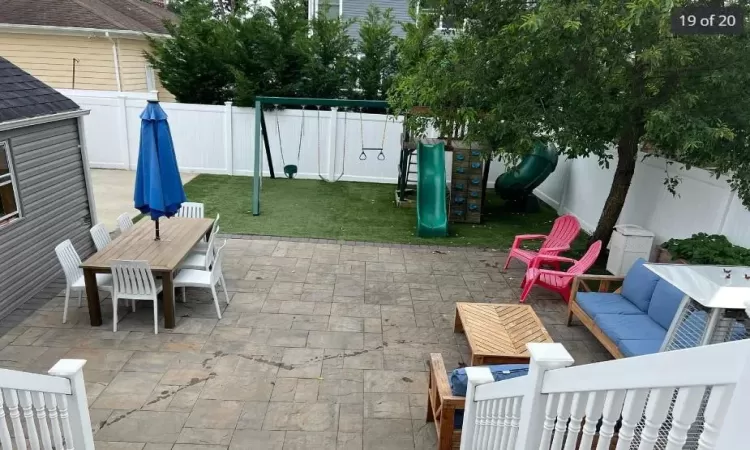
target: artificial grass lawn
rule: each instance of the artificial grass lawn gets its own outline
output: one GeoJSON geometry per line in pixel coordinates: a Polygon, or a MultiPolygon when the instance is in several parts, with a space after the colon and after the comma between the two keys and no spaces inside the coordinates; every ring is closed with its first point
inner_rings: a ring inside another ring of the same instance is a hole
{"type": "MultiPolygon", "coordinates": [[[[517,234],[547,233],[558,214],[544,204],[540,212],[531,214],[510,213],[504,208],[503,201],[488,189],[485,214],[482,225],[464,224],[451,224],[449,238],[421,238],[416,236],[416,208],[396,208],[394,198],[395,185],[351,182],[328,183],[323,181],[279,178],[275,179],[264,178],[261,194],[260,216],[252,216],[252,178],[202,174],[190,181],[185,187],[187,198],[192,201],[205,203],[206,217],[221,214],[220,233],[264,235],[392,243],[473,246],[496,248],[508,248],[517,234]]],[[[576,244],[576,250],[586,244],[583,234],[576,244]]]]}

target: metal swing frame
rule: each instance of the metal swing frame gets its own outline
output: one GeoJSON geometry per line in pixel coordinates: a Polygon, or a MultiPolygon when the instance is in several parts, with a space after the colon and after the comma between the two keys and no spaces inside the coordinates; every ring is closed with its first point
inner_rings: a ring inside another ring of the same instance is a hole
{"type": "MultiPolygon", "coordinates": [[[[265,144],[265,151],[271,178],[275,178],[266,125],[263,107],[267,105],[290,106],[303,106],[352,108],[367,108],[389,110],[389,106],[386,101],[376,100],[355,100],[311,98],[272,97],[257,96],[255,100],[255,112],[254,123],[255,127],[254,144],[254,159],[252,204],[252,211],[254,216],[260,215],[260,203],[263,151],[263,144],[265,144]]],[[[321,141],[318,134],[318,147],[321,141]]]]}

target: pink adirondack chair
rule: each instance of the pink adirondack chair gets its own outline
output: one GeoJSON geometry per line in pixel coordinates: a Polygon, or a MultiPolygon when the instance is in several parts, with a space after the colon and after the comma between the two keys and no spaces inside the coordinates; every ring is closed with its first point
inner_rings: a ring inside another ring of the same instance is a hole
{"type": "Polygon", "coordinates": [[[587,251],[581,259],[577,260],[560,256],[546,255],[540,255],[534,258],[530,263],[521,286],[523,290],[521,295],[520,302],[524,303],[534,285],[538,285],[549,290],[559,293],[562,296],[566,303],[569,302],[571,285],[573,280],[576,276],[584,274],[594,263],[598,257],[602,246],[602,241],[597,241],[589,247],[587,251]],[[539,266],[544,263],[562,263],[560,262],[574,263],[567,271],[544,269],[539,266]]]}
{"type": "MultiPolygon", "coordinates": [[[[563,215],[556,219],[550,232],[549,235],[537,234],[520,235],[516,236],[504,266],[503,270],[507,269],[510,263],[513,258],[517,259],[528,266],[531,260],[540,255],[550,255],[555,256],[564,251],[569,250],[571,242],[574,240],[580,231],[580,225],[576,217],[569,215],[563,215]],[[539,251],[521,249],[520,245],[524,240],[545,239],[539,251]]],[[[556,267],[559,267],[559,263],[556,263],[556,267]]]]}

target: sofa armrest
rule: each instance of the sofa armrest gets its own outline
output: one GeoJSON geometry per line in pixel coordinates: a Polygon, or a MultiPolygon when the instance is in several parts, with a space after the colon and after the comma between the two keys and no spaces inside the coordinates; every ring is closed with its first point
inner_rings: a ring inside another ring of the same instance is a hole
{"type": "Polygon", "coordinates": [[[610,292],[610,284],[614,282],[622,282],[625,277],[605,275],[586,274],[582,275],[579,275],[575,278],[571,292],[573,298],[580,288],[587,292],[592,292],[593,290],[589,284],[593,282],[598,282],[598,292],[610,292]]]}
{"type": "Polygon", "coordinates": [[[440,405],[450,404],[453,405],[453,409],[464,409],[465,397],[453,396],[447,374],[442,357],[441,353],[431,353],[430,358],[429,389],[431,394],[434,389],[440,399],[440,405]]]}

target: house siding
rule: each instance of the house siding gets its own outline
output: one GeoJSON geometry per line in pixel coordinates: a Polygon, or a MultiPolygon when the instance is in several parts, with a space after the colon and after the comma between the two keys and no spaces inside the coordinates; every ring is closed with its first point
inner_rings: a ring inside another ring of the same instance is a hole
{"type": "MultiPolygon", "coordinates": [[[[9,33],[4,31],[0,36],[0,55],[50,86],[61,89],[72,89],[114,91],[118,90],[112,45],[112,41],[102,36],[73,36],[54,34],[9,33]],[[73,85],[73,58],[77,59],[75,73],[75,85],[73,85]]],[[[148,42],[140,39],[117,39],[121,86],[123,92],[147,92],[146,75],[146,61],[142,52],[148,49],[148,42]]],[[[173,102],[175,97],[161,86],[157,78],[157,88],[160,101],[173,102]]]]}
{"type": "MultiPolygon", "coordinates": [[[[395,23],[393,30],[393,34],[399,37],[404,37],[405,34],[401,25],[402,22],[411,22],[412,20],[409,14],[409,0],[381,0],[377,1],[365,0],[343,0],[343,19],[355,19],[360,20],[364,19],[371,4],[374,4],[383,10],[391,8],[395,23]]],[[[359,38],[359,30],[360,26],[358,22],[354,22],[349,29],[349,35],[357,41],[359,38]]]]}
{"type": "Polygon", "coordinates": [[[4,316],[39,292],[62,271],[54,250],[55,246],[66,239],[70,239],[83,259],[94,252],[94,246],[88,232],[91,226],[91,220],[88,197],[80,146],[78,126],[76,118],[61,121],[0,132],[0,141],[8,140],[16,178],[22,218],[0,227],[0,290],[0,317],[4,316]]]}

